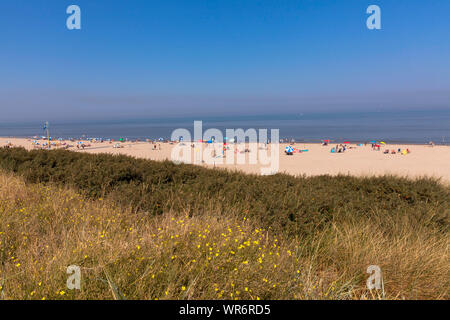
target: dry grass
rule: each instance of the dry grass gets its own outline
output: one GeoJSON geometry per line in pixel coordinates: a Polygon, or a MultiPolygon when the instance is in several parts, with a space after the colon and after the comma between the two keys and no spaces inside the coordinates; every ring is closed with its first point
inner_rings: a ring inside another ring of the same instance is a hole
{"type": "MultiPolygon", "coordinates": [[[[159,216],[150,215],[146,212],[120,208],[105,200],[88,200],[67,188],[24,183],[21,178],[1,173],[0,178],[0,298],[7,299],[277,299],[339,299],[382,298],[381,292],[366,290],[366,270],[369,265],[379,265],[383,272],[386,299],[449,299],[449,241],[448,226],[440,228],[436,225],[410,218],[405,214],[395,212],[391,215],[372,213],[366,217],[352,217],[341,212],[336,214],[331,222],[314,233],[296,238],[290,234],[263,228],[258,220],[237,214],[189,216],[172,212],[159,216]],[[82,271],[82,290],[68,290],[66,268],[70,265],[79,265],[82,271]]],[[[427,219],[433,220],[433,213],[429,213],[427,219]]]]}

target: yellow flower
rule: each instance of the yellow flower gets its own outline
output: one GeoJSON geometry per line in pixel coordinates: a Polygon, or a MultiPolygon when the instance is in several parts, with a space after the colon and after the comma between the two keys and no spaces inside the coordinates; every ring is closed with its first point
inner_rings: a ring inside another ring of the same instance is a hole
{"type": "Polygon", "coordinates": [[[183,291],[187,290],[186,289],[185,285],[184,287],[183,285],[181,289],[183,290],[181,291],[183,291]]]}

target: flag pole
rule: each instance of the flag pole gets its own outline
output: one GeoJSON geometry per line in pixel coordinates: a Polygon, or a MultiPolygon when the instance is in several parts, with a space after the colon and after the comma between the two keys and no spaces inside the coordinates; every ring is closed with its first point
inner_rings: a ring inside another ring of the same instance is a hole
{"type": "Polygon", "coordinates": [[[47,120],[46,125],[47,136],[48,144],[48,148],[50,151],[50,141],[49,137],[50,139],[49,132],[49,125],[47,120]]]}

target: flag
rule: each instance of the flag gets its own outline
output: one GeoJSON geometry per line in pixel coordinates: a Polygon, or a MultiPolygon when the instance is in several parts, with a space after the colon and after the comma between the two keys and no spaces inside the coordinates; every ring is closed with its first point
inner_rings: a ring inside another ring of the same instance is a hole
{"type": "Polygon", "coordinates": [[[47,130],[47,123],[45,123],[43,129],[43,131],[47,130]]]}

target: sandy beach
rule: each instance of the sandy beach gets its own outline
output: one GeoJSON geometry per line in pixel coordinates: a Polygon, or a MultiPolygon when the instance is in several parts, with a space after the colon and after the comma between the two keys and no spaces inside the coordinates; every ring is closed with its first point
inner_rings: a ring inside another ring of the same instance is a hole
{"type": "MultiPolygon", "coordinates": [[[[429,176],[439,178],[446,183],[450,183],[450,146],[411,145],[387,144],[381,146],[380,150],[373,150],[370,144],[359,146],[355,144],[349,144],[346,151],[342,153],[331,153],[330,150],[337,145],[332,143],[329,145],[296,143],[292,146],[299,150],[309,150],[305,152],[296,152],[288,157],[284,151],[287,144],[279,144],[279,172],[295,175],[349,174],[358,176],[392,174],[400,176],[414,177],[429,176]],[[409,149],[410,153],[405,155],[397,153],[398,149],[404,150],[409,149]],[[388,154],[383,153],[387,148],[391,152],[388,154]],[[392,150],[396,150],[396,154],[391,154],[392,150]]],[[[156,160],[162,160],[171,159],[172,149],[178,144],[141,142],[126,142],[120,143],[121,148],[113,147],[117,142],[94,142],[85,141],[84,145],[90,145],[83,150],[76,147],[77,142],[67,141],[58,141],[59,146],[51,149],[62,148],[68,145],[73,146],[67,149],[77,152],[120,154],[141,158],[156,160]]],[[[247,145],[228,145],[238,151],[235,152],[242,154],[246,148],[250,149],[251,153],[245,153],[246,159],[244,164],[231,164],[221,163],[222,145],[215,144],[217,158],[210,164],[199,162],[204,166],[225,168],[233,170],[240,170],[247,173],[259,174],[262,164],[249,164],[249,155],[256,150],[259,154],[257,146],[251,147],[247,145]]],[[[33,144],[32,139],[20,138],[0,138],[0,148],[9,144],[15,147],[23,147],[29,150],[37,148],[33,144]]],[[[213,145],[201,144],[203,155],[209,149],[210,154],[214,154],[213,145]]],[[[195,152],[199,152],[198,145],[193,148],[187,143],[187,147],[192,149],[192,159],[195,159],[195,152]]],[[[265,152],[270,153],[270,144],[265,152]]],[[[41,145],[46,140],[38,140],[41,145]]]]}

